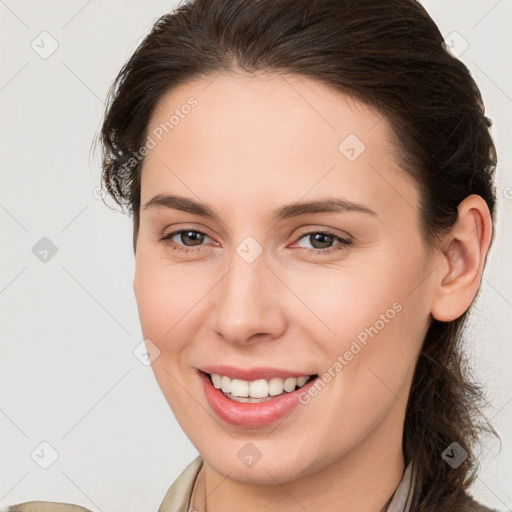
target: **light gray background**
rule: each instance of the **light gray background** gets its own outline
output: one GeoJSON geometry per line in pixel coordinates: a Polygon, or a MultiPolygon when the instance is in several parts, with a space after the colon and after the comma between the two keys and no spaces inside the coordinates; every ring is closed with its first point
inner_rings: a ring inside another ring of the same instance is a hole
{"type": "MultiPolygon", "coordinates": [[[[1,159],[0,218],[2,233],[0,296],[2,319],[0,427],[1,431],[0,502],[4,505],[36,499],[73,502],[101,512],[155,512],[169,485],[197,453],[172,416],[151,372],[132,353],[142,339],[132,287],[134,261],[131,243],[131,221],[121,213],[109,210],[94,194],[99,182],[99,158],[90,156],[91,141],[100,126],[108,85],[157,17],[177,4],[171,1],[99,0],[46,1],[0,0],[1,65],[0,70],[1,159]],[[42,237],[50,238],[58,252],[44,263],[31,250],[42,237]],[[39,444],[45,440],[60,454],[47,470],[38,465],[51,462],[52,449],[39,444]],[[45,59],[38,52],[51,50],[52,38],[59,44],[55,52],[45,59]]],[[[460,53],[469,44],[460,57],[470,69],[483,94],[499,156],[497,176],[499,209],[496,241],[489,258],[469,334],[476,373],[486,386],[492,406],[485,411],[503,438],[502,450],[496,443],[487,446],[480,458],[482,469],[472,493],[482,502],[505,511],[512,508],[512,352],[510,340],[512,325],[511,217],[512,213],[511,135],[512,131],[512,77],[509,57],[512,53],[512,0],[428,0],[423,3],[442,31],[460,53]]]]}

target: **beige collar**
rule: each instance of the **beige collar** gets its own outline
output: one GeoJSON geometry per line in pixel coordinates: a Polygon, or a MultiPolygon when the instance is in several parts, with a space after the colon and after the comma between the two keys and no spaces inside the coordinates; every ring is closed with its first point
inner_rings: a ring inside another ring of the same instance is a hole
{"type": "Polygon", "coordinates": [[[194,485],[198,474],[203,464],[203,460],[201,456],[197,456],[185,469],[174,482],[168,490],[157,512],[189,512],[190,501],[194,485]]]}

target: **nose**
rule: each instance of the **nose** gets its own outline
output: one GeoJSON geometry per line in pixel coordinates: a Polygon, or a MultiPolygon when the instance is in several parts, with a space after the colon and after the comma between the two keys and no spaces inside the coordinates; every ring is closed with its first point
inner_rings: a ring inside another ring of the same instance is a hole
{"type": "Polygon", "coordinates": [[[234,251],[228,271],[217,285],[213,299],[211,328],[228,343],[240,345],[245,345],[260,341],[278,338],[283,334],[286,328],[284,285],[276,276],[274,271],[270,269],[263,252],[255,261],[248,263],[234,251]]]}

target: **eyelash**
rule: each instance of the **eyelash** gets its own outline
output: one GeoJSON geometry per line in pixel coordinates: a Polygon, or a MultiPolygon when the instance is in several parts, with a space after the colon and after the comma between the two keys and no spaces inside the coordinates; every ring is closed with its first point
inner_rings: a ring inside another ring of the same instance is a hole
{"type": "MultiPolygon", "coordinates": [[[[352,244],[352,240],[343,238],[328,230],[320,230],[318,231],[313,231],[302,233],[297,240],[298,241],[307,236],[318,234],[327,235],[339,241],[340,243],[326,249],[315,249],[301,248],[309,254],[322,255],[330,254],[335,251],[342,250],[352,244]]],[[[193,229],[183,229],[181,230],[175,231],[168,234],[161,238],[160,241],[165,243],[174,250],[187,253],[192,252],[197,252],[194,248],[183,246],[172,246],[169,242],[175,235],[187,232],[191,232],[198,233],[207,237],[210,238],[207,234],[199,230],[193,229]]]]}

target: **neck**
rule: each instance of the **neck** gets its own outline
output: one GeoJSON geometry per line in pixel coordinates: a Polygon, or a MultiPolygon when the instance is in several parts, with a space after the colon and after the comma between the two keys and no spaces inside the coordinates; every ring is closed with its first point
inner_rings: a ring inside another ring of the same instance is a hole
{"type": "Polygon", "coordinates": [[[205,461],[196,481],[191,504],[196,512],[229,512],[243,510],[247,512],[262,512],[280,510],[307,510],[311,512],[330,510],[372,512],[380,512],[385,506],[401,480],[404,469],[404,461],[402,452],[403,406],[398,400],[395,404],[396,410],[392,411],[387,418],[364,442],[329,465],[311,474],[289,482],[263,485],[234,481],[217,472],[205,461]]]}

